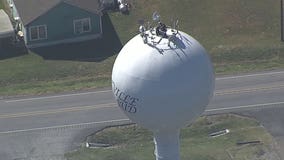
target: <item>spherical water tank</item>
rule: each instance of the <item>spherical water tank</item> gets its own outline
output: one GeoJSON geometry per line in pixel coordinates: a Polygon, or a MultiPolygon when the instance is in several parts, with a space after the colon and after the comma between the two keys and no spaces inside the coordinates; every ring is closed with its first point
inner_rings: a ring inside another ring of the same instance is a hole
{"type": "Polygon", "coordinates": [[[140,35],[135,36],[123,47],[114,64],[112,75],[112,84],[113,92],[119,106],[130,119],[135,122],[155,132],[167,131],[172,130],[176,130],[188,124],[203,112],[213,94],[214,86],[214,74],[211,61],[205,49],[192,37],[181,31],[175,36],[166,38],[155,35],[148,31],[147,44],[140,35]]]}

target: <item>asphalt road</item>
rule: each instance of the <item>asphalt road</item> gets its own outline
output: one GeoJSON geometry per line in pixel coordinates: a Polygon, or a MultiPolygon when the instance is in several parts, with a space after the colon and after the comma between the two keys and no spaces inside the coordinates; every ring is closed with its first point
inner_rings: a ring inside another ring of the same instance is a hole
{"type": "MultiPolygon", "coordinates": [[[[129,123],[129,121],[116,105],[110,89],[88,92],[68,94],[37,97],[26,97],[14,99],[6,99],[0,100],[0,156],[6,160],[13,159],[49,159],[51,156],[53,160],[58,159],[62,159],[62,153],[66,152],[79,146],[86,136],[105,126],[110,125],[129,123]]],[[[274,71],[262,73],[217,78],[215,92],[213,99],[207,108],[205,114],[209,114],[235,112],[250,116],[254,116],[264,124],[279,141],[281,147],[283,142],[284,132],[284,118],[281,118],[284,112],[284,71],[274,71]]]]}

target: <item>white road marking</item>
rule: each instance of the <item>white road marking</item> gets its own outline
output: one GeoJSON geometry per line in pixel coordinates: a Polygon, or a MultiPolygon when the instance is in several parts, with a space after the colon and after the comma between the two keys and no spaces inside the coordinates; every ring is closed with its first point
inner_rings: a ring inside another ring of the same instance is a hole
{"type": "MultiPolygon", "coordinates": [[[[62,95],[49,96],[39,97],[23,99],[11,100],[5,101],[6,103],[21,102],[28,101],[41,100],[46,99],[59,98],[66,97],[77,96],[93,94],[100,93],[104,93],[111,92],[111,90],[104,90],[102,91],[96,91],[92,92],[78,93],[62,95]]],[[[269,72],[256,74],[244,75],[236,76],[226,77],[216,78],[216,80],[224,80],[233,79],[249,77],[262,76],[272,75],[279,74],[284,74],[284,71],[280,71],[276,72],[269,72]]]]}
{"type": "Polygon", "coordinates": [[[223,108],[209,109],[205,110],[205,112],[209,112],[220,111],[229,110],[240,109],[249,108],[262,107],[274,105],[279,105],[284,104],[284,102],[273,102],[275,103],[271,103],[255,104],[249,105],[239,106],[229,107],[223,108]]]}
{"type": "Polygon", "coordinates": [[[46,99],[59,98],[66,97],[77,96],[86,95],[100,93],[106,93],[112,91],[110,90],[104,90],[102,91],[87,92],[81,93],[77,93],[71,94],[61,95],[49,96],[41,97],[29,98],[23,99],[11,100],[5,101],[6,103],[21,102],[26,101],[41,100],[46,99]]]}
{"type": "Polygon", "coordinates": [[[0,132],[0,134],[9,134],[16,133],[27,132],[36,131],[45,130],[54,129],[70,127],[75,127],[87,125],[101,124],[108,123],[120,122],[129,121],[129,119],[118,119],[116,120],[100,121],[95,122],[81,123],[77,124],[63,125],[49,127],[35,128],[30,129],[16,130],[6,131],[0,132]]]}
{"type": "Polygon", "coordinates": [[[284,74],[284,71],[280,71],[276,72],[269,72],[256,74],[252,74],[244,75],[236,76],[224,77],[216,78],[216,80],[222,80],[233,79],[242,78],[249,77],[264,76],[271,75],[280,74],[284,74]]]}
{"type": "Polygon", "coordinates": [[[9,113],[0,115],[0,119],[15,118],[24,117],[37,116],[41,115],[56,114],[61,113],[74,112],[83,111],[99,109],[106,108],[114,108],[117,103],[107,103],[103,104],[94,105],[86,106],[80,106],[76,107],[62,108],[46,110],[40,110],[27,112],[9,113]]]}
{"type": "Polygon", "coordinates": [[[282,89],[284,86],[284,84],[280,84],[282,85],[274,85],[262,87],[250,88],[236,89],[228,90],[224,90],[218,91],[217,89],[214,93],[214,96],[220,96],[233,94],[244,93],[249,93],[253,92],[262,91],[275,90],[282,89]]]}
{"type": "MultiPolygon", "coordinates": [[[[63,125],[47,127],[38,128],[26,129],[20,130],[16,130],[6,131],[0,132],[0,134],[5,134],[18,133],[25,132],[38,131],[43,130],[54,129],[70,127],[75,127],[87,125],[99,124],[110,123],[118,122],[131,121],[128,119],[117,119],[117,120],[99,121],[95,122],[81,123],[77,124],[63,125]]],[[[219,108],[213,109],[209,109],[205,110],[205,114],[206,112],[223,111],[228,110],[241,109],[250,108],[259,107],[263,107],[267,106],[276,105],[284,104],[284,102],[275,102],[273,103],[255,104],[251,105],[237,106],[233,107],[219,108]]]]}

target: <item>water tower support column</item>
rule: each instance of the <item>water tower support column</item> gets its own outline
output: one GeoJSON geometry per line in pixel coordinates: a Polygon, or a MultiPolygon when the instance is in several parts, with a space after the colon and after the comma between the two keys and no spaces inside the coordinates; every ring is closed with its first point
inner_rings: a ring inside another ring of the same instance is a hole
{"type": "Polygon", "coordinates": [[[178,130],[174,130],[176,131],[171,131],[155,132],[154,135],[155,151],[154,153],[156,157],[156,160],[180,160],[179,151],[179,137],[180,131],[178,130]]]}

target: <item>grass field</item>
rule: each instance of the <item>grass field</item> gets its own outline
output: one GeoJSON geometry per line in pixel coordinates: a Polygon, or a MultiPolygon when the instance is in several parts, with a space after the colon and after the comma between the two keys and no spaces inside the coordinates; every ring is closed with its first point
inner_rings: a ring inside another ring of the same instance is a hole
{"type": "Polygon", "coordinates": [[[270,69],[276,67],[283,67],[284,52],[284,46],[280,39],[280,14],[279,3],[276,1],[263,0],[263,1],[252,0],[248,1],[242,0],[205,0],[201,2],[189,0],[171,1],[159,1],[133,0],[133,10],[135,10],[127,19],[119,14],[113,14],[113,20],[114,24],[120,24],[116,26],[122,42],[126,42],[133,34],[125,34],[130,31],[137,32],[137,20],[140,19],[150,20],[151,14],[156,10],[160,12],[162,20],[171,25],[171,20],[178,16],[180,23],[180,29],[190,34],[201,42],[209,52],[215,65],[217,73],[228,73],[255,70],[265,68],[270,69]],[[118,23],[125,21],[124,23],[118,23]]]}
{"type": "MultiPolygon", "coordinates": [[[[265,129],[257,122],[255,120],[235,115],[219,115],[217,116],[212,116],[199,118],[194,124],[189,127],[182,129],[181,134],[181,159],[184,160],[188,159],[201,160],[242,160],[246,159],[255,160],[262,160],[266,159],[275,160],[280,160],[277,154],[274,150],[273,141],[271,135],[265,131],[265,129]],[[208,134],[224,129],[228,129],[231,131],[227,134],[219,137],[212,138],[208,134]],[[260,144],[244,145],[237,145],[237,142],[245,142],[248,141],[260,141],[260,144]]],[[[66,156],[68,160],[143,160],[149,160],[154,159],[154,147],[152,133],[142,128],[133,125],[129,126],[116,127],[108,128],[88,138],[88,141],[106,144],[110,144],[113,146],[106,148],[102,148],[90,149],[83,147],[76,151],[67,154],[66,156]]]]}
{"type": "Polygon", "coordinates": [[[109,19],[104,26],[104,32],[107,38],[95,47],[91,44],[96,44],[97,41],[86,42],[86,44],[57,46],[52,49],[48,49],[44,48],[44,52],[36,50],[29,51],[28,54],[15,55],[7,51],[0,53],[0,97],[3,96],[27,94],[40,94],[75,90],[90,89],[103,86],[109,86],[112,65],[117,54],[122,45],[126,43],[133,35],[137,34],[138,20],[143,18],[147,23],[154,11],[159,11],[161,15],[161,20],[168,24],[171,24],[171,19],[178,17],[180,22],[180,29],[190,34],[201,42],[211,55],[215,68],[216,74],[228,74],[264,70],[269,70],[277,68],[284,68],[284,46],[280,40],[280,14],[278,1],[264,0],[260,1],[256,0],[205,0],[201,1],[187,0],[166,0],[160,1],[156,0],[152,1],[146,0],[131,0],[131,11],[129,15],[123,15],[119,13],[109,13],[109,19]],[[109,48],[115,48],[110,51],[109,48]]]}
{"type": "Polygon", "coordinates": [[[0,0],[0,9],[3,9],[4,8],[2,0],[0,0]]]}

